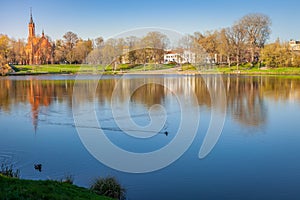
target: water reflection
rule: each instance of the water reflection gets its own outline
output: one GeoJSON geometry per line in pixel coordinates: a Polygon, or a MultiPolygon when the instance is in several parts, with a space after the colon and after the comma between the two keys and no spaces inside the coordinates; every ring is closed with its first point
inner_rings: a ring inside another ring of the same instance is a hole
{"type": "MultiPolygon", "coordinates": [[[[135,76],[130,78],[120,79],[120,77],[106,77],[100,80],[96,92],[95,97],[92,85],[93,80],[81,80],[79,85],[81,93],[76,99],[83,105],[87,103],[96,101],[100,105],[109,105],[113,91],[119,81],[121,81],[121,91],[118,95],[118,100],[122,103],[130,93],[130,89],[139,81],[151,82],[151,79],[160,79],[163,85],[153,84],[146,84],[135,91],[131,98],[132,102],[143,105],[148,108],[155,104],[163,104],[167,95],[172,95],[171,90],[186,97],[195,92],[198,99],[198,105],[190,105],[193,106],[203,106],[209,108],[211,107],[211,99],[210,94],[207,88],[213,89],[215,94],[219,94],[221,89],[218,77],[214,76],[208,75],[206,76],[135,76]]],[[[242,125],[251,126],[261,126],[267,121],[267,108],[264,102],[266,98],[273,101],[300,101],[300,79],[292,78],[285,78],[262,76],[255,77],[237,76],[222,76],[225,87],[227,99],[227,108],[228,112],[236,121],[242,125]]],[[[42,107],[46,108],[56,102],[66,103],[71,111],[74,78],[59,80],[49,77],[31,77],[20,79],[9,77],[0,79],[0,111],[9,113],[14,111],[14,107],[19,104],[30,104],[31,109],[32,123],[35,130],[38,126],[39,116],[42,107]]],[[[212,98],[218,98],[217,96],[212,98]]]]}
{"type": "Polygon", "coordinates": [[[294,78],[262,76],[253,77],[243,76],[221,76],[224,86],[227,99],[224,103],[218,101],[217,108],[211,99],[219,99],[222,88],[219,83],[220,76],[178,76],[174,75],[158,76],[144,76],[132,75],[127,77],[113,76],[105,76],[100,80],[95,94],[93,84],[97,77],[85,76],[80,77],[79,86],[80,92],[76,99],[83,108],[87,105],[94,104],[107,137],[120,148],[136,153],[151,152],[166,146],[174,139],[180,120],[180,114],[174,94],[188,98],[192,93],[196,93],[197,101],[186,104],[192,109],[200,107],[201,119],[199,130],[193,143],[183,156],[167,168],[148,174],[130,174],[118,172],[103,165],[91,156],[84,147],[75,130],[72,112],[72,96],[75,76],[46,76],[0,77],[0,131],[1,135],[0,146],[0,162],[7,161],[21,170],[22,178],[35,179],[62,179],[66,173],[75,175],[76,184],[87,187],[96,176],[115,175],[128,190],[129,199],[155,199],[158,195],[164,199],[193,199],[197,196],[201,199],[293,199],[298,193],[300,161],[298,163],[299,139],[298,128],[300,93],[300,79],[294,78]],[[121,131],[114,122],[110,108],[114,88],[119,85],[117,100],[121,107],[133,88],[140,82],[157,82],[161,84],[147,84],[136,90],[130,98],[132,117],[137,123],[147,123],[148,109],[154,104],[162,104],[167,110],[167,127],[154,137],[146,140],[133,139],[121,131]],[[227,119],[220,139],[211,154],[204,159],[199,160],[197,154],[204,139],[210,117],[210,111],[215,108],[222,113],[227,106],[227,119]],[[35,170],[34,164],[42,164],[41,172],[35,170]],[[252,137],[244,137],[249,132],[253,132],[252,137]],[[32,134],[35,128],[38,134],[32,134]],[[262,129],[265,134],[260,134],[262,129]]]}

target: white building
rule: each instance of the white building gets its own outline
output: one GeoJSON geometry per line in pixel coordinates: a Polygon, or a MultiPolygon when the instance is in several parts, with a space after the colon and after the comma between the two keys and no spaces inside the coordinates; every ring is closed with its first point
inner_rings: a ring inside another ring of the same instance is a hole
{"type": "Polygon", "coordinates": [[[165,51],[164,58],[164,63],[166,64],[172,62],[181,63],[180,58],[180,54],[173,51],[167,51],[166,53],[165,51]]]}
{"type": "Polygon", "coordinates": [[[291,49],[291,50],[296,51],[300,51],[300,41],[290,40],[289,45],[291,49]]]}
{"type": "Polygon", "coordinates": [[[192,52],[187,50],[184,50],[182,53],[178,53],[174,51],[166,51],[164,55],[164,63],[166,64],[171,62],[175,62],[180,64],[189,63],[195,63],[195,53],[192,52]]]}
{"type": "Polygon", "coordinates": [[[196,63],[196,54],[191,51],[187,50],[184,50],[182,56],[183,60],[182,58],[182,63],[196,63]]]}

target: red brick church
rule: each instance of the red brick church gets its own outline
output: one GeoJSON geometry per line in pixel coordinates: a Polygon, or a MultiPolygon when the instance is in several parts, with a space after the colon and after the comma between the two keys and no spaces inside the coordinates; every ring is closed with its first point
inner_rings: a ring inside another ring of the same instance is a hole
{"type": "Polygon", "coordinates": [[[29,32],[28,40],[27,44],[25,48],[26,56],[26,64],[33,65],[45,64],[49,64],[53,62],[53,47],[49,41],[45,36],[44,31],[42,31],[42,36],[38,38],[35,34],[35,23],[33,22],[32,11],[30,14],[30,21],[28,26],[29,32]]]}

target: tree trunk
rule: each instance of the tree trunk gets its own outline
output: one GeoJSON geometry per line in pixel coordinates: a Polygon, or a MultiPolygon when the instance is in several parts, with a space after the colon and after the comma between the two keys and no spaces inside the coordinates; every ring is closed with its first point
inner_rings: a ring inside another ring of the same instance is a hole
{"type": "Polygon", "coordinates": [[[237,70],[239,70],[239,55],[236,56],[237,66],[237,70]]]}
{"type": "Polygon", "coordinates": [[[254,64],[254,60],[255,48],[256,47],[252,46],[251,51],[251,60],[252,66],[254,64]]]}
{"type": "Polygon", "coordinates": [[[229,68],[231,66],[231,62],[230,55],[227,55],[227,61],[229,68]]]}

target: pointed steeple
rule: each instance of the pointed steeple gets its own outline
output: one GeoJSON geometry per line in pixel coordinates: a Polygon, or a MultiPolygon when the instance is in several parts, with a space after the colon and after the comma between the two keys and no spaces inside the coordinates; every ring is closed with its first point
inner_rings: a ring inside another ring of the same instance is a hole
{"type": "Polygon", "coordinates": [[[32,13],[32,9],[30,6],[30,21],[28,26],[29,30],[29,36],[27,37],[31,38],[35,37],[35,25],[33,21],[32,13]]]}
{"type": "Polygon", "coordinates": [[[28,23],[33,24],[34,22],[33,23],[32,11],[32,7],[30,7],[30,22],[28,23]]]}
{"type": "Polygon", "coordinates": [[[44,28],[42,31],[42,37],[44,38],[45,37],[44,32],[44,28]]]}

